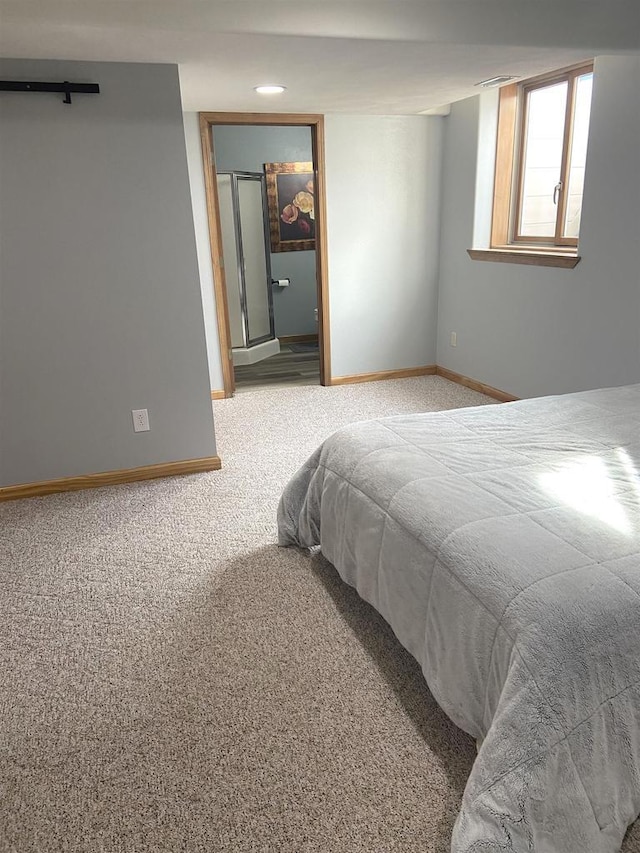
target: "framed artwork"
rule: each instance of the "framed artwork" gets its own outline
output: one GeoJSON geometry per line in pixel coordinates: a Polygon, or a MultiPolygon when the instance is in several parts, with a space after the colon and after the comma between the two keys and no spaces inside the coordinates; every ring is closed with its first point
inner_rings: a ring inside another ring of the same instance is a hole
{"type": "Polygon", "coordinates": [[[279,252],[309,250],[315,249],[314,171],[312,162],[300,162],[296,163],[264,163],[267,192],[271,251],[275,253],[279,252]]]}

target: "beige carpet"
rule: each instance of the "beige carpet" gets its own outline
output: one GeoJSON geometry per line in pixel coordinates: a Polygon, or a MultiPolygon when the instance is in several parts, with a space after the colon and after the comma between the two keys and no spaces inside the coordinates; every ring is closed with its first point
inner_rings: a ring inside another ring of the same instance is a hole
{"type": "MultiPolygon", "coordinates": [[[[391,414],[482,403],[487,399],[435,377],[334,388],[306,387],[253,392],[214,404],[219,450],[225,467],[221,472],[0,505],[0,850],[21,853],[58,851],[259,853],[444,853],[475,750],[471,740],[453,726],[435,705],[412,658],[400,648],[386,624],[345,585],[323,559],[275,547],[275,508],[285,480],[324,436],[349,421],[391,414]]],[[[639,832],[624,850],[640,852],[639,832]]]]}

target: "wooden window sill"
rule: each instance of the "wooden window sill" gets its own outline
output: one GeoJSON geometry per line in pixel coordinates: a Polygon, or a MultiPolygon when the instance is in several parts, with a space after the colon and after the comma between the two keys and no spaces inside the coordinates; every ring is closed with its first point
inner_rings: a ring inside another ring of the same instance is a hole
{"type": "Polygon", "coordinates": [[[546,250],[518,249],[467,249],[470,258],[474,260],[551,267],[573,269],[580,261],[580,256],[563,252],[554,252],[546,250]]]}

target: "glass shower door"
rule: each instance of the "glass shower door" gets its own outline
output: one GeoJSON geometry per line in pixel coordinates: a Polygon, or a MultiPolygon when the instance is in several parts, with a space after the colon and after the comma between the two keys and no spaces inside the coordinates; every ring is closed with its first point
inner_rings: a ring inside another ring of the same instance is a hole
{"type": "Polygon", "coordinates": [[[223,255],[225,262],[225,274],[227,301],[232,349],[246,346],[241,291],[242,291],[237,257],[238,253],[236,230],[236,217],[234,204],[233,175],[221,173],[217,175],[219,208],[223,255]]]}
{"type": "Polygon", "coordinates": [[[232,346],[251,346],[275,338],[272,300],[270,259],[268,244],[265,185],[263,176],[258,173],[218,173],[219,201],[229,307],[230,321],[242,335],[242,342],[238,344],[238,333],[232,333],[232,346]]]}
{"type": "Polygon", "coordinates": [[[237,175],[238,209],[239,213],[245,301],[247,321],[248,342],[249,346],[274,337],[270,265],[266,245],[263,183],[262,179],[237,175]]]}

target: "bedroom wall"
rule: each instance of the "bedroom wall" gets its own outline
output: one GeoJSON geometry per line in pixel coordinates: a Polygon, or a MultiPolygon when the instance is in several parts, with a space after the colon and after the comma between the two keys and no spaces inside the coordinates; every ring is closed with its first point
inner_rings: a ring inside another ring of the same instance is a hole
{"type": "MultiPolygon", "coordinates": [[[[332,363],[332,375],[337,376],[434,364],[436,352],[437,284],[442,142],[442,118],[421,116],[361,116],[329,115],[325,117],[326,172],[328,220],[329,290],[332,363]]],[[[222,388],[222,379],[210,263],[205,256],[209,249],[197,114],[186,113],[185,123],[197,241],[202,250],[201,281],[205,311],[212,388],[222,388]]]]}
{"type": "Polygon", "coordinates": [[[332,364],[333,377],[435,364],[436,349],[438,256],[442,139],[442,118],[421,116],[360,116],[330,115],[326,117],[326,169],[332,364]]]}
{"type": "Polygon", "coordinates": [[[207,208],[198,113],[183,113],[183,119],[196,246],[207,355],[210,390],[223,390],[223,379],[217,323],[212,262],[211,261],[207,208]]]}
{"type": "Polygon", "coordinates": [[[485,246],[487,211],[476,204],[492,165],[486,156],[486,134],[495,133],[496,99],[478,97],[454,104],[450,116],[446,118],[439,289],[438,364],[522,398],[640,381],[640,279],[637,256],[640,233],[640,171],[637,164],[640,141],[640,57],[636,56],[597,57],[596,64],[579,252],[583,260],[572,270],[471,261],[465,250],[473,245],[475,212],[475,246],[485,246]],[[450,347],[450,331],[457,331],[457,348],[450,347]]]}
{"type": "Polygon", "coordinates": [[[0,283],[2,310],[0,317],[0,397],[3,401],[0,452],[0,486],[213,455],[215,451],[203,322],[188,181],[177,67],[169,65],[1,60],[0,75],[3,79],[99,81],[102,94],[74,97],[72,105],[63,105],[61,95],[3,93],[0,97],[0,283]],[[132,408],[148,408],[151,431],[133,433],[132,408]]]}

